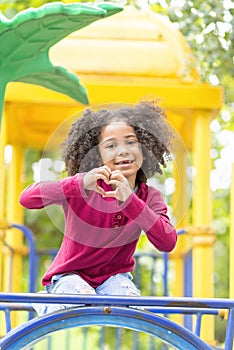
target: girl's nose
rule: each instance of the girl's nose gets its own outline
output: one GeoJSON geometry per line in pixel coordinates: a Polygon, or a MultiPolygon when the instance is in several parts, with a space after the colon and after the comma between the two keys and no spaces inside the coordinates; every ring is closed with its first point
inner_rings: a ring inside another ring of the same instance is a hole
{"type": "Polygon", "coordinates": [[[128,153],[128,149],[125,144],[119,144],[117,148],[117,154],[127,154],[128,153]]]}

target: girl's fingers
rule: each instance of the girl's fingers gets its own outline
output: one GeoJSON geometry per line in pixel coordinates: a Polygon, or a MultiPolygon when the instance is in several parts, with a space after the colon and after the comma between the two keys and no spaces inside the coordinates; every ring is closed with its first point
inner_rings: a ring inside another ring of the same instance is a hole
{"type": "Polygon", "coordinates": [[[125,177],[121,178],[118,178],[118,176],[115,178],[113,178],[111,177],[108,183],[109,185],[113,185],[116,188],[120,187],[124,188],[128,188],[129,187],[130,189],[130,186],[126,178],[125,177]]]}
{"type": "Polygon", "coordinates": [[[118,199],[117,193],[116,189],[115,191],[106,191],[108,192],[103,191],[103,193],[101,193],[103,197],[113,197],[118,199]]]}
{"type": "Polygon", "coordinates": [[[132,191],[127,179],[125,177],[122,173],[122,172],[118,170],[111,172],[110,168],[106,167],[108,166],[104,166],[99,168],[98,168],[95,176],[96,180],[96,191],[103,197],[110,197],[115,198],[119,200],[124,201],[128,198],[132,191]],[[113,187],[113,191],[106,191],[101,187],[98,184],[97,180],[98,180],[101,179],[107,184],[112,186],[113,187]]]}
{"type": "Polygon", "coordinates": [[[109,176],[108,178],[105,174],[97,173],[96,173],[95,177],[96,181],[100,179],[104,180],[108,185],[109,182],[109,176]]]}
{"type": "Polygon", "coordinates": [[[111,180],[113,179],[109,180],[108,184],[111,185],[115,186],[113,187],[118,187],[118,186],[121,182],[118,180],[113,180],[115,179],[111,180]]]}
{"type": "Polygon", "coordinates": [[[103,166],[99,168],[98,167],[98,172],[101,172],[107,175],[108,176],[112,175],[111,174],[111,169],[107,166],[105,165],[103,166]]]}
{"type": "Polygon", "coordinates": [[[96,180],[101,179],[103,180],[108,184],[111,173],[111,171],[109,167],[105,166],[98,168],[96,173],[95,176],[96,180]]]}
{"type": "Polygon", "coordinates": [[[122,173],[118,170],[115,170],[117,171],[113,171],[110,175],[110,179],[112,180],[113,179],[118,179],[120,181],[124,181],[122,180],[126,179],[122,173]]]}
{"type": "Polygon", "coordinates": [[[96,186],[96,191],[104,197],[112,197],[117,198],[117,192],[116,190],[112,191],[106,191],[101,187],[97,185],[96,186]]]}
{"type": "Polygon", "coordinates": [[[105,192],[106,193],[104,189],[98,185],[96,183],[96,192],[97,192],[103,196],[105,196],[105,192]]]}

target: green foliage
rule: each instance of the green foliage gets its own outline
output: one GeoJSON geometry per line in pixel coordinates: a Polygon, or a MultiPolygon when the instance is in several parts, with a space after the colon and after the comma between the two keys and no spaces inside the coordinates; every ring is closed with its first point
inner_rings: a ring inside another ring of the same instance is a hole
{"type": "Polygon", "coordinates": [[[51,349],[67,349],[71,350],[84,349],[100,350],[101,349],[110,350],[114,349],[123,350],[133,350],[133,344],[135,344],[134,349],[142,350],[149,349],[155,349],[159,350],[172,349],[172,347],[167,346],[159,339],[157,339],[147,334],[142,333],[122,328],[93,326],[91,327],[85,327],[66,329],[55,332],[48,337],[43,337],[33,344],[33,350],[43,350],[48,348],[48,343],[51,349]],[[120,340],[122,344],[118,344],[120,340]]]}
{"type": "Polygon", "coordinates": [[[230,195],[229,191],[219,190],[214,193],[214,206],[213,204],[214,212],[214,226],[216,227],[217,235],[217,239],[215,247],[215,276],[214,280],[215,284],[215,295],[218,297],[228,297],[229,285],[228,280],[229,282],[229,239],[230,207],[230,195]],[[227,199],[224,202],[223,198],[227,199]]]}
{"type": "Polygon", "coordinates": [[[153,9],[164,15],[168,15],[170,19],[178,28],[182,32],[190,46],[195,57],[197,66],[202,80],[209,80],[210,75],[217,75],[221,82],[224,71],[227,74],[233,74],[234,38],[234,10],[231,2],[225,1],[212,1],[195,0],[180,2],[175,2],[168,0],[164,2],[162,7],[155,1],[157,8],[153,4],[153,9]]]}

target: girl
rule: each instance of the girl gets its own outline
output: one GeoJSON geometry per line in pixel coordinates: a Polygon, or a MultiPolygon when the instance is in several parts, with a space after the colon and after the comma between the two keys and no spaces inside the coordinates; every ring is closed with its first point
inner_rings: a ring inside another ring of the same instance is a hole
{"type": "MultiPolygon", "coordinates": [[[[140,292],[133,283],[131,272],[134,267],[134,254],[142,229],[154,247],[161,251],[168,252],[174,248],[177,240],[176,232],[167,215],[167,208],[159,191],[147,185],[145,181],[156,173],[161,173],[161,166],[165,166],[166,157],[170,154],[169,149],[171,134],[168,129],[164,112],[155,102],[151,101],[139,102],[135,107],[124,107],[114,110],[102,110],[95,112],[88,109],[84,111],[83,116],[73,124],[67,138],[63,144],[63,156],[69,176],[59,181],[35,183],[26,188],[21,195],[20,202],[24,207],[31,209],[39,209],[52,204],[62,205],[65,217],[65,229],[63,241],[57,255],[42,280],[43,285],[49,293],[115,295],[139,296],[140,292]]],[[[36,306],[39,316],[69,306],[69,305],[37,305],[36,306]]]]}

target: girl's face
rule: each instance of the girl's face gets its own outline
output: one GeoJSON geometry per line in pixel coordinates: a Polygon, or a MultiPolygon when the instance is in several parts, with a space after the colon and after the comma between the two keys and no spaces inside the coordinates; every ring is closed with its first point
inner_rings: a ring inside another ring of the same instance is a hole
{"type": "Polygon", "coordinates": [[[120,170],[123,174],[134,187],[135,185],[136,175],[138,170],[141,168],[143,162],[143,158],[141,146],[139,143],[133,127],[121,121],[117,121],[111,123],[103,128],[100,136],[99,149],[101,157],[103,164],[108,166],[112,171],[116,170],[120,170]]]}

